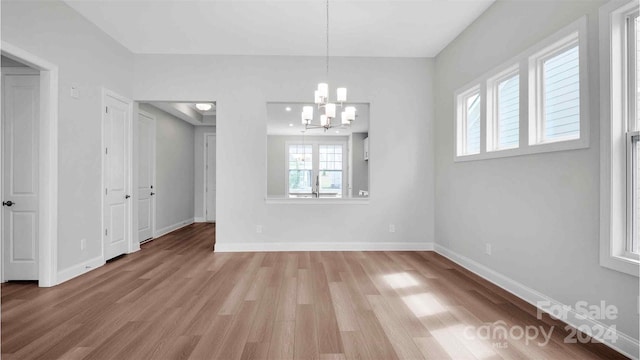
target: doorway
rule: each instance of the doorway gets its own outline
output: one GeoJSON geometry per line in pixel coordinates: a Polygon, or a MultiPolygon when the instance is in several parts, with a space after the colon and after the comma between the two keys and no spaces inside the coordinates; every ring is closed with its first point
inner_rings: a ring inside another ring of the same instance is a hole
{"type": "Polygon", "coordinates": [[[145,111],[139,110],[138,115],[138,188],[137,196],[138,202],[138,237],[140,244],[152,239],[155,231],[155,193],[154,184],[156,183],[155,164],[156,160],[155,147],[156,136],[155,132],[156,120],[154,115],[145,111]]]}
{"type": "MultiPolygon", "coordinates": [[[[2,200],[6,202],[12,201],[12,206],[3,206],[3,214],[0,223],[0,234],[2,234],[2,246],[0,246],[0,267],[2,271],[2,281],[10,280],[11,270],[7,274],[7,257],[12,256],[17,258],[36,254],[37,277],[32,274],[28,277],[38,279],[38,286],[45,287],[57,285],[57,250],[58,166],[58,138],[57,134],[58,122],[58,69],[56,65],[6,42],[2,41],[0,53],[3,57],[20,65],[15,67],[29,67],[38,80],[38,113],[35,123],[38,133],[31,145],[34,157],[28,167],[24,164],[16,164],[14,174],[7,176],[4,165],[0,166],[0,179],[19,176],[31,177],[33,191],[37,197],[35,208],[36,212],[21,217],[17,210],[6,211],[7,208],[18,209],[18,200],[2,200]],[[20,249],[12,248],[5,235],[7,231],[18,234],[17,228],[10,230],[11,226],[17,226],[21,220],[24,227],[25,221],[29,222],[26,238],[30,241],[29,245],[20,249]],[[32,173],[28,176],[24,174],[24,169],[31,169],[32,173]],[[20,250],[12,254],[12,250],[20,250]]],[[[0,148],[2,153],[0,159],[6,158],[5,149],[5,131],[0,126],[0,148]]],[[[8,186],[7,191],[24,192],[24,188],[8,186]]],[[[0,114],[4,114],[5,107],[1,106],[0,114]]],[[[34,208],[32,199],[30,207],[34,208]]],[[[21,199],[22,204],[27,204],[21,199]]]]}
{"type": "Polygon", "coordinates": [[[108,90],[103,91],[103,183],[104,187],[103,200],[103,253],[105,261],[131,251],[131,211],[132,207],[131,192],[132,173],[131,168],[131,121],[132,105],[131,101],[108,90]]]}
{"type": "Polygon", "coordinates": [[[39,138],[38,125],[40,117],[40,86],[39,71],[2,56],[2,161],[2,206],[4,273],[4,280],[38,280],[38,204],[39,200],[38,191],[39,138]]]}

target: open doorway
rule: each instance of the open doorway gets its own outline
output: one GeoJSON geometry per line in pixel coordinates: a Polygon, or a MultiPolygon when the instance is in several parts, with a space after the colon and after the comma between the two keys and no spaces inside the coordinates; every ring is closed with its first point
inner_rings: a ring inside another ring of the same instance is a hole
{"type": "Polygon", "coordinates": [[[216,105],[215,101],[139,101],[137,108],[137,142],[134,146],[137,151],[137,210],[138,238],[141,243],[157,238],[195,222],[215,222],[215,165],[216,105]]]}
{"type": "Polygon", "coordinates": [[[57,145],[58,66],[5,42],[1,43],[2,85],[0,147],[1,151],[0,178],[2,182],[1,192],[3,205],[0,226],[2,241],[0,248],[0,267],[2,271],[1,281],[20,280],[37,280],[39,286],[46,287],[57,284],[57,145]]]}

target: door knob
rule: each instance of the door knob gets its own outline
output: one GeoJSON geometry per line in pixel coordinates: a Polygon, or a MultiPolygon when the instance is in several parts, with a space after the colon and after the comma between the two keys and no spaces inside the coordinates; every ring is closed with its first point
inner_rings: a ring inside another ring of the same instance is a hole
{"type": "Polygon", "coordinates": [[[14,202],[10,201],[4,202],[3,200],[2,205],[4,206],[8,206],[10,207],[15,204],[14,202]]]}
{"type": "Polygon", "coordinates": [[[156,194],[153,192],[150,193],[151,197],[152,196],[156,194]]]}
{"type": "Polygon", "coordinates": [[[129,199],[130,197],[130,195],[125,195],[125,199],[129,199]]]}

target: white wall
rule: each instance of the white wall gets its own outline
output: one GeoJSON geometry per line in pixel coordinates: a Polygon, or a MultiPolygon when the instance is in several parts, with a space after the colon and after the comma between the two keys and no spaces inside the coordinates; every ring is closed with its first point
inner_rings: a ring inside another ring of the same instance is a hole
{"type": "Polygon", "coordinates": [[[229,248],[248,243],[283,242],[375,242],[407,242],[421,245],[433,241],[433,142],[432,129],[433,107],[432,97],[433,61],[428,59],[358,58],[337,58],[332,60],[331,78],[341,80],[330,82],[333,89],[337,84],[349,87],[350,101],[371,104],[370,132],[372,136],[370,169],[372,197],[367,205],[274,205],[265,203],[266,163],[266,103],[270,101],[310,101],[324,70],[324,58],[174,55],[137,55],[135,59],[134,98],[149,100],[184,99],[214,99],[217,104],[217,245],[229,248]],[[396,224],[396,233],[388,233],[388,223],[396,224]],[[264,226],[261,234],[256,233],[256,225],[264,226]],[[291,224],[296,224],[296,230],[291,232],[291,224]]]}
{"type": "Polygon", "coordinates": [[[195,191],[194,196],[194,216],[197,221],[205,221],[204,207],[205,197],[204,170],[205,172],[204,141],[204,133],[216,133],[216,126],[195,126],[194,141],[194,157],[195,161],[194,165],[195,169],[194,188],[195,191]]]}
{"type": "Polygon", "coordinates": [[[140,103],[138,108],[155,116],[156,122],[156,183],[154,187],[156,199],[156,221],[155,225],[156,231],[162,233],[164,229],[175,227],[185,222],[192,222],[194,217],[194,150],[194,126],[149,104],[140,103]]]}
{"type": "Polygon", "coordinates": [[[63,3],[54,1],[2,1],[1,32],[2,40],[36,55],[59,67],[59,126],[58,130],[59,154],[59,172],[58,255],[58,269],[63,270],[97,257],[102,257],[101,198],[102,191],[101,178],[101,150],[102,86],[130,98],[131,74],[133,57],[131,53],[63,3]],[[80,99],[74,99],[69,96],[72,83],[79,87],[80,99]],[[86,249],[81,252],[80,239],[86,239],[86,249]]]}
{"type": "Polygon", "coordinates": [[[599,262],[599,114],[598,11],[601,1],[554,2],[540,1],[498,1],[436,57],[436,177],[436,238],[438,244],[486,266],[562,303],[574,306],[580,299],[596,305],[602,300],[618,307],[621,316],[615,321],[603,321],[617,326],[618,330],[638,340],[638,278],[600,267],[599,262]],[[454,119],[453,94],[455,90],[533,45],[584,14],[588,14],[590,103],[591,135],[589,149],[457,163],[453,163],[454,119]],[[492,243],[492,256],[484,255],[485,243],[492,243]]]}

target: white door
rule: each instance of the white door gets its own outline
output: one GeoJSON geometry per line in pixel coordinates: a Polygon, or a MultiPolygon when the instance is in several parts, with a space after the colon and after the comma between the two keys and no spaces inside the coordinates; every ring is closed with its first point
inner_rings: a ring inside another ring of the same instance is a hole
{"type": "Polygon", "coordinates": [[[143,112],[139,112],[138,130],[139,178],[137,195],[138,199],[138,238],[140,242],[153,238],[154,218],[154,203],[155,163],[155,120],[152,115],[143,112]]]}
{"type": "Polygon", "coordinates": [[[103,135],[104,147],[104,160],[103,179],[105,188],[103,193],[104,199],[103,219],[104,231],[104,256],[106,261],[129,251],[129,221],[130,217],[129,170],[130,153],[129,149],[130,123],[130,116],[129,103],[107,93],[104,97],[105,102],[103,135]]]}
{"type": "Polygon", "coordinates": [[[211,222],[215,222],[216,187],[216,139],[215,134],[206,134],[205,144],[206,148],[205,171],[206,176],[205,189],[205,193],[206,199],[205,203],[206,207],[206,221],[211,222]]]}
{"type": "Polygon", "coordinates": [[[3,153],[2,164],[3,176],[2,181],[3,227],[4,280],[38,280],[38,157],[39,89],[39,75],[5,75],[3,79],[2,99],[3,153]]]}

